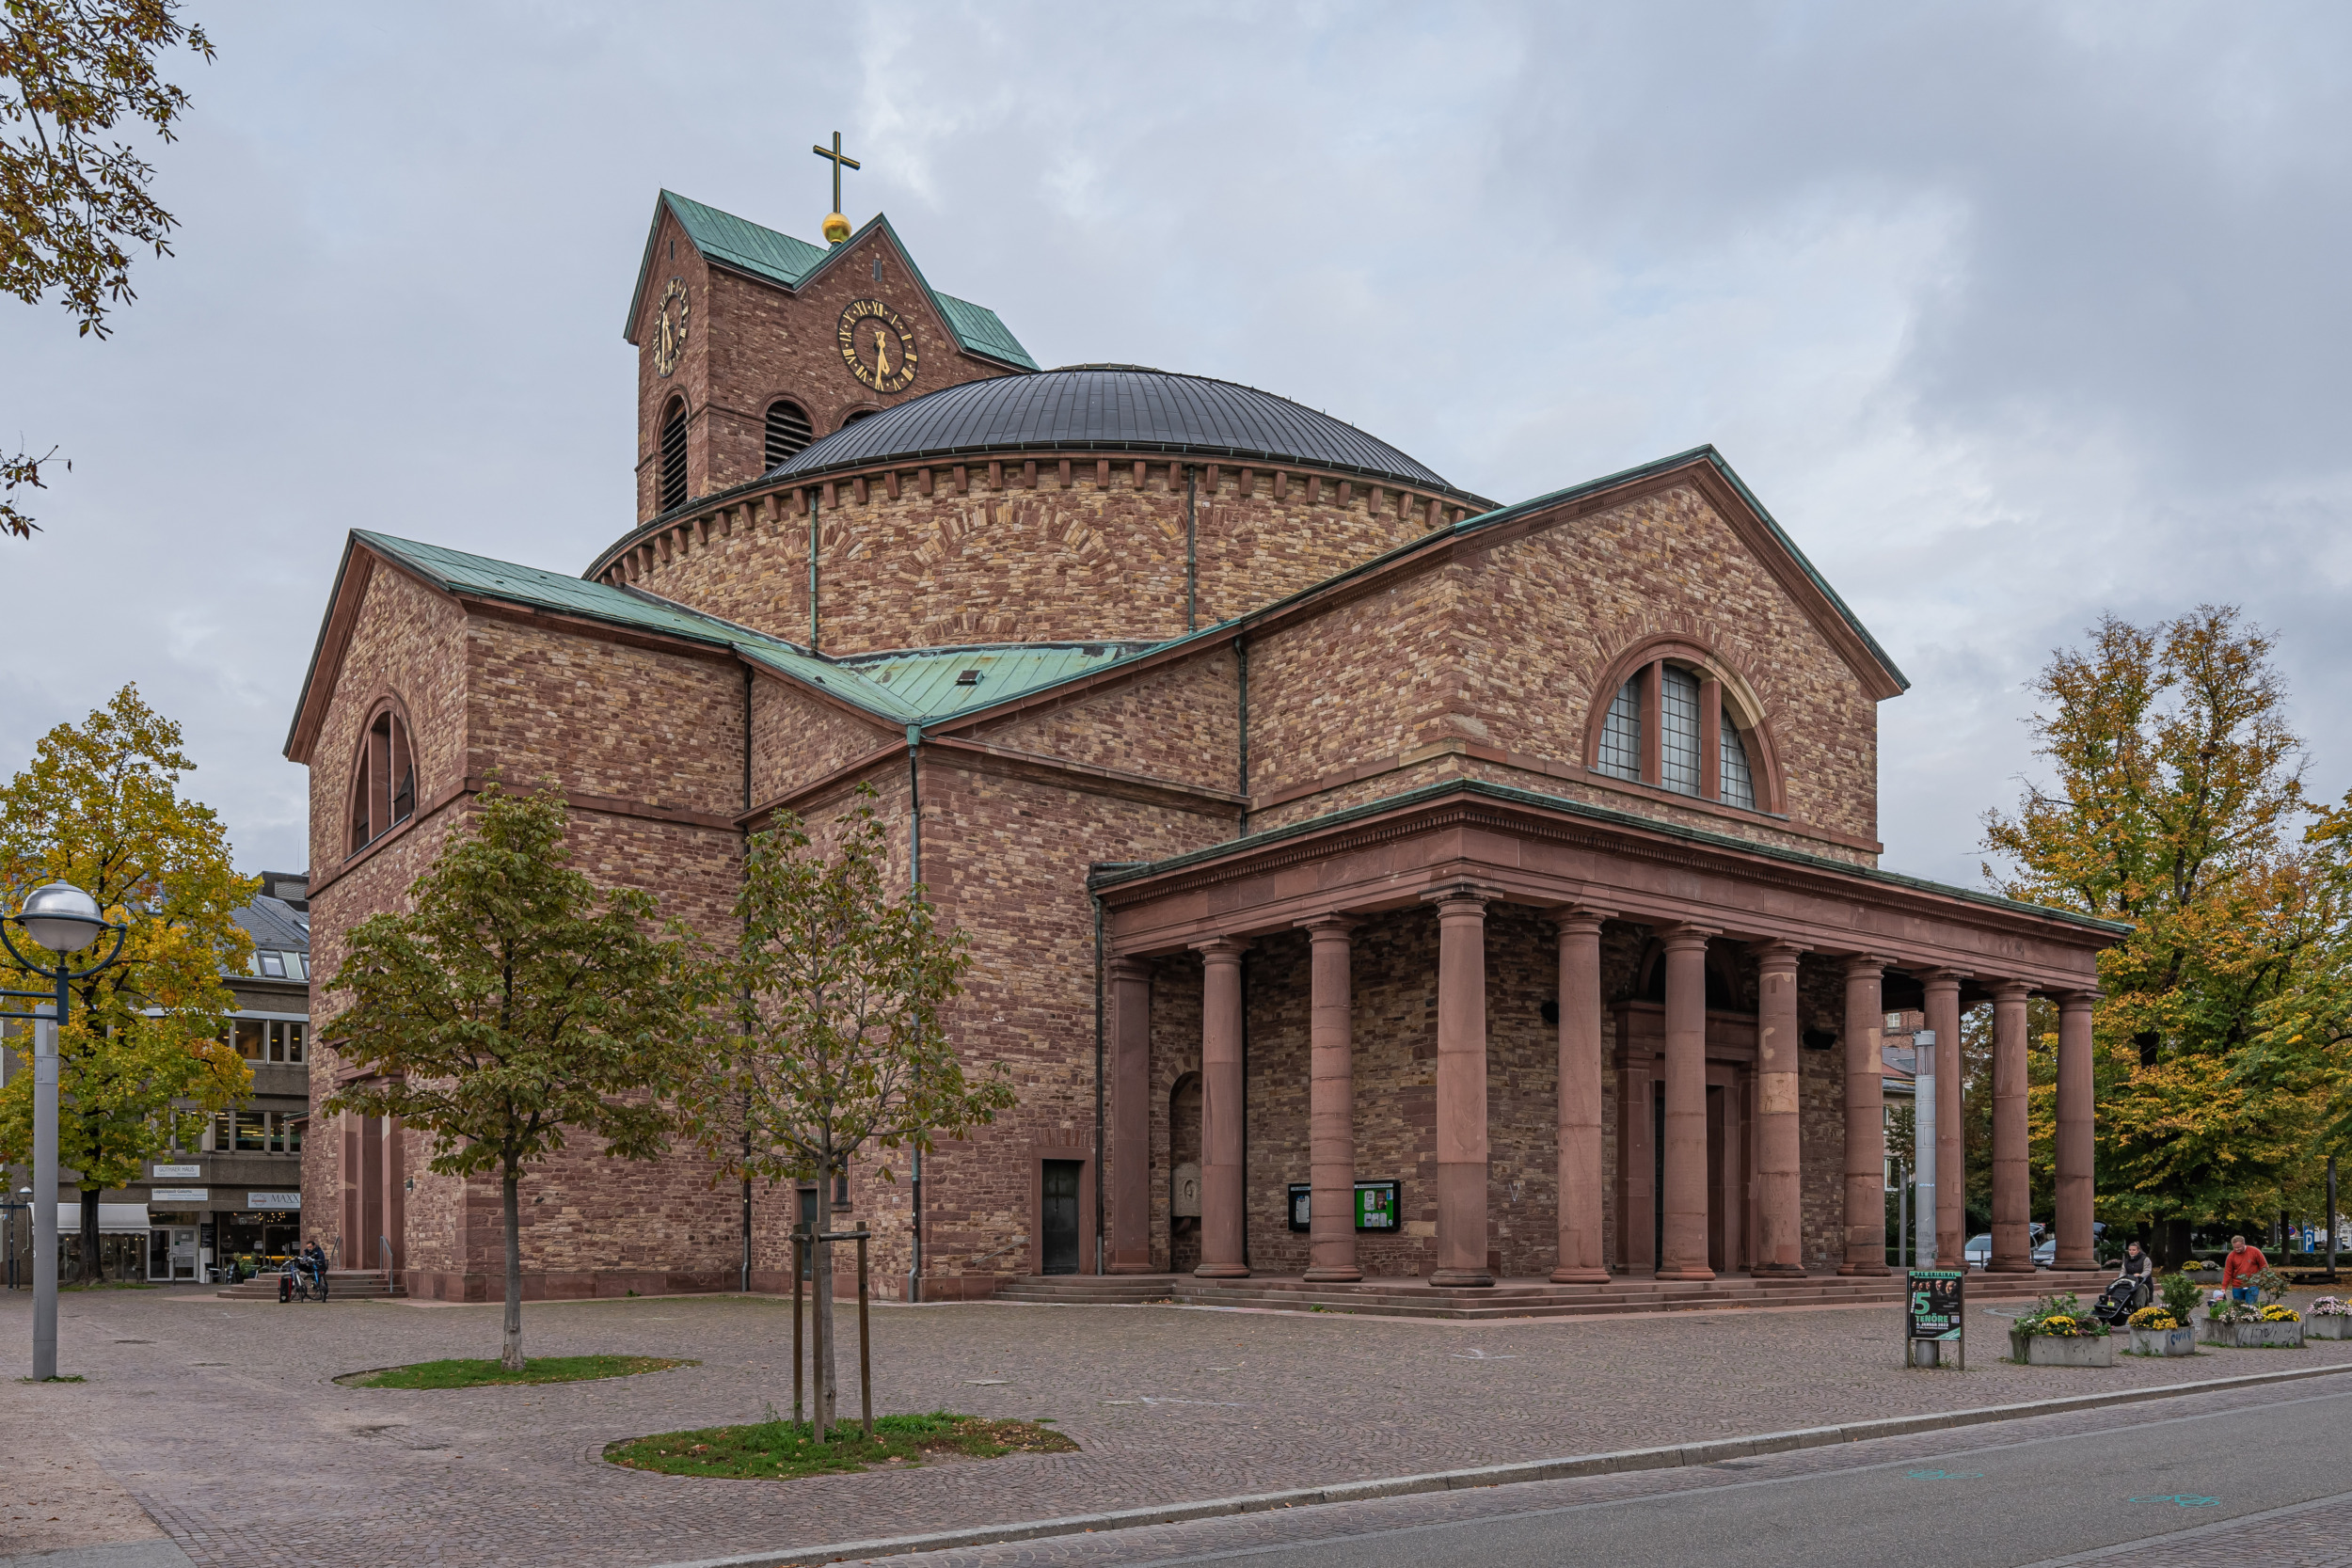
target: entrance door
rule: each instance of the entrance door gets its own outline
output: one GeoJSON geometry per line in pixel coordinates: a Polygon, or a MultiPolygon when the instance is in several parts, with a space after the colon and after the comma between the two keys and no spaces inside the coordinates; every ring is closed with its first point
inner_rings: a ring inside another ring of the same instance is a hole
{"type": "Polygon", "coordinates": [[[199,1242],[197,1227],[175,1227],[170,1229],[170,1278],[176,1280],[196,1280],[199,1276],[199,1242]]]}
{"type": "Polygon", "coordinates": [[[1041,1233],[1042,1273],[1049,1275],[1079,1273],[1080,1257],[1080,1181],[1083,1161],[1049,1160],[1042,1162],[1041,1233]]]}
{"type": "Polygon", "coordinates": [[[151,1229],[147,1275],[149,1280],[163,1281],[170,1279],[171,1261],[170,1230],[165,1227],[151,1229]]]}

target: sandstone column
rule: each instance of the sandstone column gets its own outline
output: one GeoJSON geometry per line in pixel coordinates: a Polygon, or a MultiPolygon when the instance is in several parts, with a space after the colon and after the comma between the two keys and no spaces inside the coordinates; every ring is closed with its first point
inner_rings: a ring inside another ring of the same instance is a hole
{"type": "Polygon", "coordinates": [[[2028,986],[2019,981],[2001,981],[1992,987],[1994,1004],[1992,1206],[1993,1219],[1990,1272],[2031,1273],[2029,1217],[2026,1035],[2028,986]]]}
{"type": "Polygon", "coordinates": [[[1924,974],[1926,1026],[1936,1036],[1934,1072],[1936,1101],[1934,1135],[1937,1211],[1934,1220],[1938,1268],[1963,1268],[1966,1236],[1964,1127],[1963,1117],[1963,1059],[1959,989],[1963,976],[1956,971],[1935,970],[1924,974]]]}
{"type": "Polygon", "coordinates": [[[1311,1087],[1310,1118],[1311,1186],[1310,1265],[1303,1277],[1314,1282],[1350,1282],[1363,1277],[1356,1260],[1353,1139],[1351,933],[1359,922],[1343,915],[1331,914],[1303,924],[1311,938],[1311,1087]]]}
{"type": "Polygon", "coordinates": [[[1803,1276],[1800,1110],[1801,1047],[1797,985],[1800,947],[1773,940],[1755,945],[1759,973],[1757,1097],[1757,1152],[1759,1242],[1751,1274],[1759,1276],[1803,1276]]]}
{"type": "Polygon", "coordinates": [[[1241,1126],[1244,1087],[1241,1054],[1243,1026],[1240,965],[1249,943],[1226,938],[1198,944],[1203,959],[1201,1261],[1194,1273],[1202,1278],[1245,1277],[1250,1273],[1245,1262],[1246,1215],[1241,1126]]]}
{"type": "Polygon", "coordinates": [[[1882,978],[1884,961],[1875,957],[1858,956],[1847,960],[1844,1031],[1846,1053],[1845,1182],[1846,1259],[1837,1272],[1851,1276],[1887,1274],[1885,1259],[1885,1197],[1882,978]]]}
{"type": "Polygon", "coordinates": [[[1117,958],[1109,962],[1110,1019],[1112,1066],[1109,1274],[1152,1273],[1150,1217],[1150,963],[1138,958],[1117,958]]]}
{"type": "Polygon", "coordinates": [[[1603,1259],[1602,1077],[1604,1033],[1599,965],[1600,913],[1580,909],[1557,912],[1559,948],[1557,1175],[1558,1251],[1554,1283],[1606,1283],[1609,1277],[1603,1259]]]}
{"type": "Polygon", "coordinates": [[[1494,1280],[1486,1269],[1488,1159],[1484,932],[1485,895],[1468,888],[1455,888],[1438,897],[1439,932],[1437,1090],[1438,1258],[1431,1283],[1442,1286],[1490,1286],[1494,1280]]]}
{"type": "Polygon", "coordinates": [[[1714,1278],[1708,1254],[1708,1180],[1705,1069],[1706,951],[1709,931],[1692,927],[1670,927],[1661,931],[1665,969],[1664,1066],[1665,1089],[1661,1255],[1655,1275],[1660,1279],[1705,1281],[1714,1278]]]}
{"type": "Polygon", "coordinates": [[[2058,996],[2059,1024],[2056,1117],[2056,1268],[2090,1270],[2097,1266],[2092,1232],[2094,1196],[2092,1032],[2094,994],[2076,990],[2058,996]]]}

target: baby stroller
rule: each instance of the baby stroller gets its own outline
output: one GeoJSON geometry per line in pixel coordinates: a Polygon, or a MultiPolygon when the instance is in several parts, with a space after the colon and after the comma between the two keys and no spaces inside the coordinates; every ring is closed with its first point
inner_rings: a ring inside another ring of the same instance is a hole
{"type": "Polygon", "coordinates": [[[2139,1292],[2144,1287],[2138,1276],[2125,1275],[2113,1280],[2104,1291],[2092,1309],[2092,1316],[2112,1327],[2122,1327],[2127,1324],[2132,1314],[2139,1306],[2139,1292]]]}

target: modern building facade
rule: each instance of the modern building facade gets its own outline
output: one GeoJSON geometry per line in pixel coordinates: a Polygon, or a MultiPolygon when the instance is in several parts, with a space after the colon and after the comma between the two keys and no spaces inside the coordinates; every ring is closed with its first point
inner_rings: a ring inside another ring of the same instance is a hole
{"type": "MultiPolygon", "coordinates": [[[[1907,687],[1891,658],[1719,454],[1706,448],[1502,507],[1343,422],[1253,388],[1116,364],[1041,371],[993,313],[936,293],[883,219],[821,249],[664,194],[658,204],[626,336],[640,350],[637,518],[570,576],[416,542],[355,532],[333,588],[287,749],[311,770],[317,951],[330,972],[353,924],[399,901],[487,780],[552,781],[571,804],[575,863],[724,941],[744,835],[792,813],[821,828],[868,797],[891,830],[898,871],[971,936],[977,962],[949,1026],[967,1063],[1010,1074],[1019,1107],[891,1182],[862,1162],[846,1201],[881,1234],[884,1274],[929,1296],[979,1295],[1032,1271],[1415,1276],[1443,1284],[1884,1271],[1884,1015],[1917,1008],[1957,1053],[1961,1008],[1989,1004],[1995,1019],[1995,1269],[2026,1270],[2025,998],[2051,995],[2061,1013],[2058,1149],[2061,1262],[2089,1259],[2091,1212],[2090,1022],[2096,955],[2117,927],[1879,867],[1876,708],[1907,687]]],[[[543,1295],[716,1288],[785,1281],[792,1195],[760,1195],[752,1214],[693,1158],[621,1168],[580,1150],[534,1172],[524,1208],[526,1290],[543,1295]]],[[[310,1230],[354,1267],[388,1252],[418,1295],[494,1294],[499,1264],[497,1186],[437,1175],[404,1128],[350,1117],[305,1146],[310,1230]]],[[[1958,1103],[1937,1119],[1948,1173],[1960,1169],[1958,1103]]]]}

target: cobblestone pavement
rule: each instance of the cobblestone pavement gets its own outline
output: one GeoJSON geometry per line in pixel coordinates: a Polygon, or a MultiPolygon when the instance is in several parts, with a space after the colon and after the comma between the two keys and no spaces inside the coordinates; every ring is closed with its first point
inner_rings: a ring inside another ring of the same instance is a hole
{"type": "MultiPolygon", "coordinates": [[[[2352,1364],[2352,1341],[2318,1342],[2299,1352],[2233,1351],[2103,1369],[2023,1369],[1999,1363],[2001,1322],[1975,1319],[1971,1371],[1907,1372],[1899,1366],[1897,1312],[1887,1307],[1467,1323],[1190,1308],[963,1305],[875,1309],[876,1408],[1056,1418],[1082,1451],[787,1482],[698,1481],[617,1470],[596,1456],[611,1439],[753,1419],[790,1400],[789,1304],[757,1298],[688,1297],[531,1305],[525,1344],[533,1354],[619,1353],[698,1357],[703,1365],[634,1378],[521,1388],[417,1392],[341,1388],[332,1376],[373,1367],[496,1351],[498,1308],[361,1303],[281,1306],[158,1291],[66,1298],[60,1363],[89,1382],[24,1389],[0,1414],[44,1406],[199,1564],[644,1564],[1994,1403],[2323,1363],[2352,1364]]],[[[0,1374],[22,1376],[29,1337],[29,1295],[0,1295],[0,1374]]]]}
{"type": "MultiPolygon", "coordinates": [[[[1368,1541],[1387,1532],[1500,1520],[1561,1510],[1560,1537],[1593,1547],[1599,1532],[1578,1525],[1569,1510],[1650,1498],[1666,1498],[1872,1470],[1979,1477],[1988,1451],[2050,1442],[2048,1466],[2062,1471],[2068,1446],[2151,1422],[2180,1422],[2184,1450],[2197,1442],[2193,1416],[2306,1402],[2326,1411],[2352,1404],[2352,1391],[2324,1381],[2185,1397],[2181,1401],[2090,1410],[1963,1429],[1758,1456],[1713,1465],[1351,1502],[1126,1530],[861,1560],[906,1568],[1168,1568],[1176,1564],[1279,1555],[1281,1548],[1368,1541]]],[[[2352,1563],[2352,1500],[2335,1497],[2270,1511],[2216,1507],[2217,1522],[2200,1527],[2206,1514],[2184,1514],[2189,1525],[2153,1546],[2145,1542],[2047,1560],[2037,1568],[2124,1555],[2173,1568],[2244,1563],[2252,1545],[2266,1568],[2325,1568],[2352,1563]]],[[[1430,1562],[1461,1560],[1462,1542],[1440,1531],[1419,1555],[1430,1562]]],[[[1942,1560],[1965,1560],[1958,1543],[1947,1543],[1942,1560]]],[[[1694,1549],[1691,1560],[1714,1560],[1694,1549]]]]}

